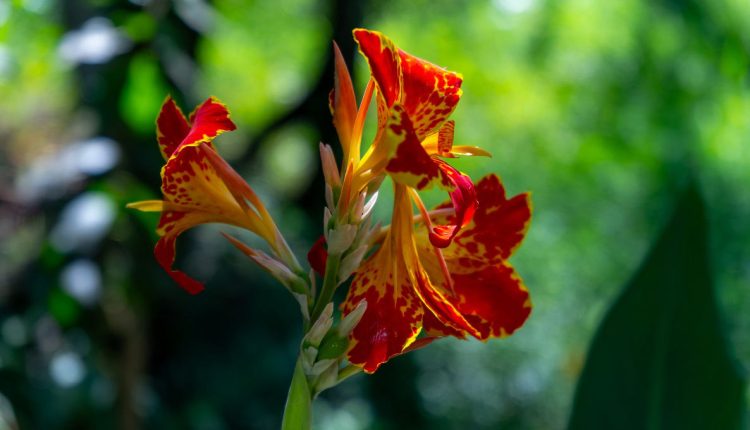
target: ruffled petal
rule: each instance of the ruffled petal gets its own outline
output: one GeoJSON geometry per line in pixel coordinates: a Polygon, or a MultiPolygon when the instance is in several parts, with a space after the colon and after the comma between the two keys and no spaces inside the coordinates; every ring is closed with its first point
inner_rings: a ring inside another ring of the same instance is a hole
{"type": "MultiPolygon", "coordinates": [[[[460,272],[464,270],[473,271],[478,261],[483,265],[498,264],[506,260],[521,243],[530,224],[531,210],[530,197],[528,193],[523,193],[507,200],[504,188],[498,177],[493,174],[485,177],[477,183],[476,188],[478,207],[470,223],[455,236],[451,245],[443,250],[447,262],[455,261],[452,269],[460,272]]],[[[455,217],[448,217],[448,222],[455,222],[455,217]]],[[[448,203],[440,207],[450,207],[452,203],[448,203]]]]}
{"type": "Polygon", "coordinates": [[[383,99],[386,107],[390,108],[398,101],[401,93],[400,58],[398,50],[391,40],[380,32],[363,29],[362,28],[353,30],[353,36],[359,47],[359,49],[367,61],[377,86],[378,92],[383,99]]]}
{"type": "Polygon", "coordinates": [[[510,335],[523,325],[530,313],[532,307],[528,291],[513,268],[507,264],[500,264],[486,267],[481,270],[471,273],[453,275],[455,297],[458,309],[464,316],[480,333],[479,339],[483,340],[493,337],[505,337],[510,335]]]}
{"type": "Polygon", "coordinates": [[[362,299],[367,300],[367,308],[362,318],[350,335],[350,345],[347,355],[350,362],[361,367],[368,373],[373,373],[385,362],[392,357],[399,354],[415,340],[421,329],[424,308],[411,283],[405,267],[401,260],[392,257],[386,248],[382,248],[361,266],[351,283],[346,300],[341,305],[343,315],[350,313],[362,299]]]}
{"type": "Polygon", "coordinates": [[[420,141],[433,131],[439,128],[454,110],[461,96],[461,76],[398,49],[392,41],[380,32],[356,28],[353,35],[368,63],[386,107],[391,108],[397,101],[403,105],[414,124],[414,128],[420,141]]]}
{"type": "Polygon", "coordinates": [[[156,121],[156,127],[157,139],[160,151],[166,161],[183,141],[190,131],[190,125],[181,110],[170,96],[167,96],[162,106],[156,121]]]}
{"type": "Polygon", "coordinates": [[[235,130],[236,128],[225,105],[219,101],[214,97],[210,97],[193,111],[190,116],[191,127],[188,133],[179,145],[172,153],[173,156],[187,146],[196,146],[204,143],[210,146],[213,139],[224,132],[235,130]]]}
{"type": "Polygon", "coordinates": [[[202,283],[194,279],[183,272],[172,268],[175,258],[175,248],[176,240],[180,234],[196,225],[213,221],[209,214],[197,212],[187,212],[172,210],[165,210],[162,213],[157,231],[161,236],[154,249],[154,254],[159,265],[185,290],[191,294],[196,294],[202,291],[204,287],[202,283]]]}
{"type": "Polygon", "coordinates": [[[460,172],[446,163],[439,160],[435,160],[441,170],[450,180],[453,184],[455,189],[450,193],[451,203],[456,214],[451,218],[452,222],[447,224],[434,226],[429,233],[430,241],[432,245],[440,248],[444,248],[448,246],[459,231],[464,227],[470,223],[478,206],[478,201],[474,185],[470,177],[460,172]]]}
{"type": "Polygon", "coordinates": [[[413,121],[415,130],[420,140],[422,140],[433,131],[438,129],[454,111],[460,99],[462,79],[460,74],[448,71],[431,63],[399,50],[402,73],[402,100],[406,109],[413,121]]]}

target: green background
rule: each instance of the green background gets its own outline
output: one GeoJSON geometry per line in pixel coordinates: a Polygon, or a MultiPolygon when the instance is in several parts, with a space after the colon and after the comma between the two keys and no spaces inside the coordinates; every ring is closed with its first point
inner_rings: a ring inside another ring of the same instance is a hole
{"type": "MultiPolygon", "coordinates": [[[[322,228],[323,187],[317,154],[318,141],[336,144],[326,100],[332,84],[331,40],[336,39],[351,66],[358,95],[363,91],[369,73],[350,36],[358,25],[384,32],[406,51],[463,74],[463,98],[455,113],[457,144],[482,146],[493,158],[459,159],[453,164],[476,179],[489,172],[499,173],[511,194],[531,190],[535,214],[526,240],[511,260],[529,288],[534,306],[529,322],[511,338],[487,342],[443,340],[387,363],[375,376],[356,376],[316,400],[315,419],[317,429],[432,429],[743,428],[748,407],[744,374],[750,363],[750,5],[744,0],[625,0],[359,1],[121,0],[0,0],[0,297],[0,429],[15,416],[22,429],[278,429],[301,333],[297,307],[286,292],[218,235],[229,227],[203,226],[182,237],[177,265],[208,284],[205,293],[192,297],[180,290],[152,260],[156,215],[124,210],[126,202],[158,197],[161,160],[154,137],[154,118],[168,92],[188,111],[211,94],[226,102],[239,129],[216,140],[219,150],[259,193],[301,259],[322,228]]],[[[388,219],[389,186],[385,183],[375,216],[388,219]]],[[[427,202],[442,202],[444,193],[427,192],[427,202]]]]}

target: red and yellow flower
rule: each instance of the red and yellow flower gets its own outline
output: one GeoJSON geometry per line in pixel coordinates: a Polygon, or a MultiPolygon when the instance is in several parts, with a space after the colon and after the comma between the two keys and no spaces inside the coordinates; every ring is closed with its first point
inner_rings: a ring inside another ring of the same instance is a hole
{"type": "Polygon", "coordinates": [[[367,300],[367,308],[360,322],[351,333],[348,360],[371,373],[388,359],[405,351],[424,332],[426,341],[447,335],[464,338],[468,335],[481,339],[507,336],[523,324],[530,312],[528,293],[507,259],[523,237],[530,219],[530,205],[526,193],[507,200],[501,183],[495,175],[483,179],[476,188],[470,178],[442,160],[457,155],[488,155],[479,148],[453,145],[453,121],[447,121],[461,97],[461,76],[413,56],[397,48],[390,39],[378,32],[356,29],[353,35],[371,69],[371,78],[358,110],[349,74],[340,55],[336,50],[336,82],[330,100],[334,121],[343,147],[344,171],[337,207],[338,216],[345,220],[358,196],[386,175],[392,178],[395,190],[392,221],[377,249],[356,272],[346,299],[341,308],[346,316],[363,300],[367,300]],[[365,154],[359,156],[365,114],[374,91],[377,95],[378,127],[375,139],[365,154]],[[450,192],[450,201],[433,212],[426,211],[417,191],[436,185],[450,192]],[[415,230],[414,205],[422,215],[418,222],[427,228],[415,230]]]}
{"type": "MultiPolygon", "coordinates": [[[[213,97],[198,106],[187,119],[171,97],[167,97],[157,119],[157,139],[161,153],[167,162],[161,170],[163,200],[152,200],[130,203],[128,207],[146,211],[159,211],[161,215],[157,229],[160,238],[155,247],[154,253],[158,262],[179,285],[193,295],[204,289],[203,284],[184,273],[172,267],[175,257],[175,241],[181,233],[197,225],[207,223],[224,223],[247,229],[264,239],[270,246],[274,255],[285,265],[293,270],[301,270],[267,210],[247,183],[218,155],[212,142],[219,134],[236,129],[225,106],[213,97]]],[[[256,256],[267,257],[259,251],[253,251],[256,256]]],[[[239,247],[239,242],[232,240],[234,244],[239,247]]]]}

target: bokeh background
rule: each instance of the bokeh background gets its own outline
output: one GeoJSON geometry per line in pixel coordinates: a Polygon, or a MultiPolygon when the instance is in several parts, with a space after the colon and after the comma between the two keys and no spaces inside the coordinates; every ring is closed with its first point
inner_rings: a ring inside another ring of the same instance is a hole
{"type": "MultiPolygon", "coordinates": [[[[381,30],[407,51],[464,75],[464,95],[455,114],[457,142],[489,149],[492,159],[459,159],[455,165],[475,177],[498,171],[511,194],[532,190],[535,213],[527,239],[512,260],[531,292],[535,306],[529,322],[511,338],[487,343],[447,339],[388,363],[374,376],[357,375],[316,400],[316,429],[565,429],[591,340],[608,309],[640,266],[671,214],[681,190],[694,180],[706,203],[709,234],[708,249],[721,337],[739,375],[750,366],[750,30],[750,4],[745,0],[623,0],[615,2],[545,0],[401,1],[292,0],[258,1],[222,0],[0,0],[0,429],[76,429],[277,429],[300,338],[298,309],[287,293],[226,243],[215,226],[203,226],[183,236],[177,265],[208,284],[205,293],[188,297],[152,260],[156,215],[124,210],[127,202],[159,196],[161,158],[155,142],[154,119],[166,94],[172,94],[187,111],[211,94],[227,103],[240,129],[217,140],[219,150],[261,195],[301,258],[320,232],[324,190],[317,155],[318,141],[336,144],[326,97],[332,85],[331,40],[336,39],[351,65],[360,95],[369,73],[353,44],[350,29],[360,26],[381,30]]],[[[389,209],[386,183],[376,215],[386,219],[389,209]]],[[[442,193],[428,193],[433,204],[443,199],[442,193]]]]}

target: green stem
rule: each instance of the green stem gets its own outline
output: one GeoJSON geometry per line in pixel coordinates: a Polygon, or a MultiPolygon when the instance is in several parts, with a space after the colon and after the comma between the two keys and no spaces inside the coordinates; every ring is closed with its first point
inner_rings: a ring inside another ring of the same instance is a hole
{"type": "Polygon", "coordinates": [[[312,430],[312,398],[307,378],[303,370],[300,357],[296,363],[293,377],[291,382],[285,407],[281,429],[284,430],[312,430]]]}
{"type": "Polygon", "coordinates": [[[313,323],[317,320],[327,304],[332,300],[335,290],[338,284],[338,276],[339,266],[341,262],[341,254],[329,255],[327,260],[324,280],[322,288],[311,316],[311,323],[313,323]]]}

